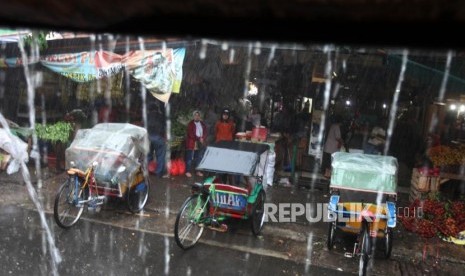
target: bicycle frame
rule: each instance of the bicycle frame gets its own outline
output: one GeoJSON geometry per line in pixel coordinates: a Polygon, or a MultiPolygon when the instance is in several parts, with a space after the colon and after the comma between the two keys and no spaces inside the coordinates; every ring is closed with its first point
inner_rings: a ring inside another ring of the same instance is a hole
{"type": "Polygon", "coordinates": [[[193,194],[198,194],[200,199],[202,196],[206,196],[205,200],[197,201],[197,205],[195,206],[195,210],[203,210],[200,212],[193,218],[195,223],[200,224],[205,224],[209,225],[213,221],[223,221],[227,217],[221,216],[217,219],[215,218],[216,212],[218,208],[217,204],[215,204],[215,199],[216,191],[215,184],[212,183],[206,192],[204,185],[201,185],[201,191],[194,189],[198,186],[193,186],[193,194]],[[208,217],[201,216],[206,212],[204,211],[208,211],[208,217]],[[214,206],[209,208],[209,210],[206,210],[207,206],[214,206]],[[200,208],[199,203],[203,204],[200,208]]]}
{"type": "Polygon", "coordinates": [[[76,207],[80,207],[84,205],[89,205],[88,207],[96,208],[104,203],[103,201],[105,197],[104,195],[99,195],[94,174],[94,169],[96,165],[95,163],[91,166],[84,172],[74,168],[69,169],[67,174],[71,177],[74,177],[75,192],[73,197],[73,203],[76,207]],[[82,192],[88,198],[81,199],[82,192]],[[88,191],[88,194],[85,193],[88,191]]]}

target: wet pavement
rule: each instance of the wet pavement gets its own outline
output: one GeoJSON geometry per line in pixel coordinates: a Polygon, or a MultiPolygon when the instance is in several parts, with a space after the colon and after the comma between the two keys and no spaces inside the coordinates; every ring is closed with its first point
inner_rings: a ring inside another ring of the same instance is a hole
{"type": "MultiPolygon", "coordinates": [[[[245,221],[232,220],[228,223],[229,229],[227,233],[206,231],[195,248],[184,252],[176,246],[173,237],[174,220],[178,210],[190,192],[190,185],[200,179],[178,176],[167,179],[151,178],[150,197],[143,214],[135,215],[128,212],[124,200],[110,200],[99,213],[84,212],[80,221],[68,231],[56,226],[52,218],[54,197],[59,186],[66,177],[64,173],[44,173],[45,179],[42,188],[36,188],[54,235],[55,240],[64,260],[58,270],[61,275],[83,275],[89,272],[110,271],[105,275],[152,275],[164,273],[169,266],[169,275],[196,275],[202,272],[241,275],[249,274],[256,275],[274,274],[285,275],[313,275],[358,274],[358,258],[346,258],[345,253],[352,250],[354,237],[350,235],[339,235],[332,251],[326,249],[327,223],[323,222],[310,223],[304,216],[297,217],[295,222],[282,223],[276,222],[267,222],[260,237],[256,237],[251,233],[249,224],[245,221]],[[127,237],[126,243],[119,243],[120,237],[127,237]],[[198,268],[199,261],[204,264],[198,268]]],[[[1,260],[8,255],[8,261],[1,265],[4,274],[21,275],[47,275],[50,270],[50,258],[43,258],[48,249],[43,244],[44,236],[35,210],[19,174],[8,176],[3,171],[0,175],[0,204],[2,208],[0,219],[3,234],[1,260]],[[24,270],[17,269],[24,266],[24,270]]],[[[465,268],[465,247],[433,239],[425,241],[404,229],[399,223],[394,232],[395,239],[391,258],[386,260],[377,252],[369,275],[462,275],[465,268]]],[[[328,203],[326,189],[310,189],[296,185],[275,186],[267,190],[267,203],[328,203]]],[[[408,193],[399,193],[397,206],[408,206],[408,193]]],[[[316,187],[325,187],[325,183],[315,176],[316,187]]]]}
{"type": "MultiPolygon", "coordinates": [[[[216,245],[201,243],[193,250],[184,251],[178,248],[170,236],[100,223],[94,220],[84,219],[68,231],[54,227],[54,233],[57,247],[62,257],[62,261],[57,267],[57,274],[62,275],[213,275],[274,275],[278,274],[295,275],[303,275],[306,268],[299,263],[270,256],[245,252],[224,246],[220,248],[216,245]]],[[[0,264],[2,275],[51,275],[52,267],[49,255],[43,245],[43,237],[37,212],[12,205],[5,205],[0,215],[0,227],[3,233],[9,233],[0,237],[0,243],[2,244],[0,264]]],[[[344,273],[324,268],[309,266],[308,270],[310,275],[344,275],[344,273]]],[[[53,225],[52,217],[48,215],[48,221],[53,225]]]]}

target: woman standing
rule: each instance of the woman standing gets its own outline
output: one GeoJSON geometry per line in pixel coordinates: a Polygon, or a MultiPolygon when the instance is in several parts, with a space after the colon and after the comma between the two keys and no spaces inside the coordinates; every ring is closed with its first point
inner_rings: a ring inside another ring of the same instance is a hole
{"type": "MultiPolygon", "coordinates": [[[[197,165],[201,156],[199,156],[201,151],[200,150],[205,146],[205,142],[207,137],[207,129],[205,123],[201,119],[201,112],[197,110],[193,112],[193,120],[190,121],[187,126],[186,150],[185,154],[186,170],[186,177],[192,177],[191,170],[191,165],[194,160],[194,167],[197,165]]],[[[196,171],[198,176],[204,176],[200,171],[196,171]]]]}

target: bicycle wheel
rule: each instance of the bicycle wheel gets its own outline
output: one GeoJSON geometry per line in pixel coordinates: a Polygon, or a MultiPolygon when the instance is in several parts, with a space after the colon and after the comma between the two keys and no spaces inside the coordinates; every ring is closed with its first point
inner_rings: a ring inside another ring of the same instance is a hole
{"type": "Polygon", "coordinates": [[[176,218],[175,225],[174,234],[177,245],[183,249],[188,249],[192,247],[197,243],[200,238],[202,234],[205,226],[201,224],[203,220],[208,214],[208,204],[205,204],[205,199],[200,195],[192,195],[184,202],[176,218]]]}
{"type": "Polygon", "coordinates": [[[263,227],[265,216],[264,203],[265,205],[266,195],[264,191],[265,190],[260,190],[260,191],[253,206],[251,214],[251,226],[252,232],[255,236],[259,235],[263,227]]]}
{"type": "MultiPolygon", "coordinates": [[[[133,213],[137,213],[141,211],[144,207],[147,202],[149,193],[150,182],[148,177],[144,176],[144,180],[137,184],[130,187],[127,193],[127,205],[129,210],[133,213]]],[[[143,172],[138,172],[139,174],[143,174],[143,172]]]]}
{"type": "Polygon", "coordinates": [[[55,197],[54,208],[54,218],[57,225],[63,228],[67,229],[74,225],[80,218],[82,214],[84,205],[78,205],[78,201],[83,200],[84,194],[80,187],[80,182],[78,186],[78,190],[76,189],[75,180],[74,178],[68,178],[65,183],[63,183],[55,197]]]}
{"type": "Polygon", "coordinates": [[[329,222],[328,232],[327,245],[328,250],[332,250],[332,248],[333,248],[336,235],[337,228],[335,220],[334,222],[329,222]]]}
{"type": "Polygon", "coordinates": [[[360,247],[359,275],[366,275],[368,266],[370,260],[372,245],[372,241],[370,235],[368,222],[364,221],[362,223],[361,233],[360,231],[361,238],[359,239],[360,247]]]}
{"type": "Polygon", "coordinates": [[[390,258],[392,250],[393,242],[393,232],[392,228],[387,228],[386,233],[385,231],[384,241],[385,247],[384,252],[384,256],[386,259],[390,258]]]}

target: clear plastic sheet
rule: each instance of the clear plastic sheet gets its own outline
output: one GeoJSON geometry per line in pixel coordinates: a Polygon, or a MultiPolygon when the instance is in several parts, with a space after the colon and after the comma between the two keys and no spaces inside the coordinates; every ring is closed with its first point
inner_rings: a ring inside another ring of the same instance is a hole
{"type": "Polygon", "coordinates": [[[79,129],[72,143],[66,150],[66,163],[69,168],[71,160],[75,162],[77,168],[85,171],[88,168],[96,161],[98,164],[95,170],[95,177],[99,185],[111,185],[109,186],[127,185],[133,181],[135,175],[149,150],[149,145],[147,131],[143,128],[131,124],[121,123],[104,123],[95,125],[92,129],[79,129]],[[125,166],[126,170],[122,173],[117,173],[119,168],[125,166]]]}
{"type": "Polygon", "coordinates": [[[4,129],[0,127],[0,148],[7,152],[11,156],[12,160],[11,159],[7,168],[7,174],[11,174],[15,173],[19,170],[21,162],[28,162],[29,158],[27,151],[28,145],[23,141],[19,138],[9,133],[4,129]]]}

